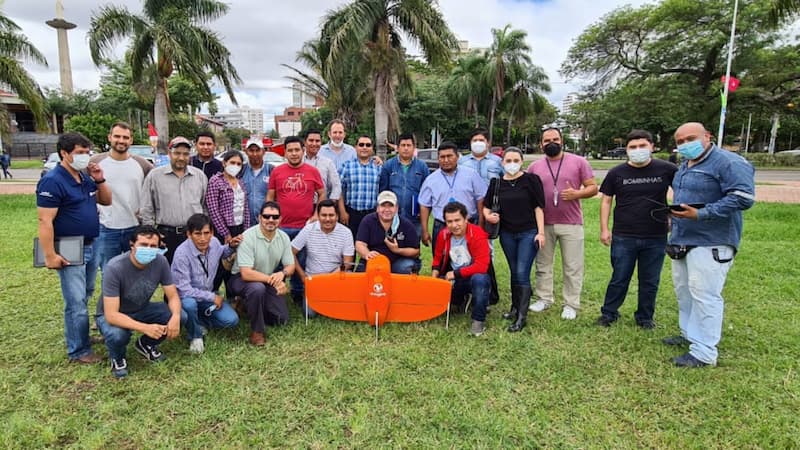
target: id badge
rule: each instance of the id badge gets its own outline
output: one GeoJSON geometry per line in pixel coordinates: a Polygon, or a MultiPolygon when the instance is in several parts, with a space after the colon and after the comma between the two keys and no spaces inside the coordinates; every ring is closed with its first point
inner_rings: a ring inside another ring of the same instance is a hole
{"type": "Polygon", "coordinates": [[[554,187],[553,192],[553,200],[554,206],[557,206],[558,204],[558,196],[559,192],[557,188],[558,187],[554,187]]]}

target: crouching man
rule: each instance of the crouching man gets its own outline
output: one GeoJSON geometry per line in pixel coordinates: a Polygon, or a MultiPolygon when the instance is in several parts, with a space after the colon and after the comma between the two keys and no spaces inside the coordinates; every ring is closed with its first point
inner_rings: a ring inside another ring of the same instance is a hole
{"type": "Polygon", "coordinates": [[[432,263],[432,276],[454,282],[451,294],[451,305],[460,306],[467,294],[471,294],[472,310],[472,321],[470,333],[475,336],[480,336],[485,330],[485,322],[490,290],[490,279],[488,272],[490,257],[488,236],[482,228],[468,222],[466,206],[458,202],[450,202],[444,208],[443,212],[446,228],[442,229],[436,238],[435,250],[432,263]]]}
{"type": "Polygon", "coordinates": [[[105,340],[111,362],[112,375],[118,378],[127,376],[126,348],[133,331],[142,333],[133,347],[150,362],[160,362],[167,358],[158,350],[158,345],[166,338],[172,339],[178,336],[180,331],[181,303],[171,275],[169,263],[160,251],[161,236],[154,227],[145,225],[136,228],[131,241],[131,250],[115,257],[107,263],[102,282],[102,300],[98,302],[96,322],[105,340]],[[169,303],[149,301],[160,284],[169,303]]]}

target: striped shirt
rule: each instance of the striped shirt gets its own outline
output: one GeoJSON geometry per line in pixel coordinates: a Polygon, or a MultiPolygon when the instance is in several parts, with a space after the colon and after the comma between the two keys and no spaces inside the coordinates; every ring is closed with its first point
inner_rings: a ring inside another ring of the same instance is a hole
{"type": "Polygon", "coordinates": [[[344,203],[351,208],[359,211],[370,210],[374,210],[377,205],[378,190],[381,167],[375,164],[372,160],[367,164],[363,164],[357,159],[353,159],[345,162],[339,170],[344,203]]]}
{"type": "Polygon", "coordinates": [[[318,221],[305,225],[292,241],[292,247],[297,250],[306,249],[306,259],[305,270],[308,275],[331,273],[343,265],[343,256],[354,256],[355,252],[353,237],[349,229],[340,223],[336,223],[334,230],[329,233],[323,232],[318,221]]]}

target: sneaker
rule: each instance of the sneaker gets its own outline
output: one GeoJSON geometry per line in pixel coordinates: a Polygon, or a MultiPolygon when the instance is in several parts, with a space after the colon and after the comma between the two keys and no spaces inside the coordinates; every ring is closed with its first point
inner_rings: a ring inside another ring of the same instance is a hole
{"type": "Polygon", "coordinates": [[[542,300],[538,300],[531,305],[530,304],[529,310],[533,312],[538,312],[536,313],[542,312],[550,308],[551,304],[542,300]]]}
{"type": "Polygon", "coordinates": [[[125,378],[128,374],[127,362],[124,357],[119,359],[111,359],[111,371],[112,375],[116,378],[125,378]]]}
{"type": "Polygon", "coordinates": [[[672,359],[672,361],[676,366],[680,367],[695,368],[699,368],[711,365],[711,364],[701,361],[696,358],[690,353],[686,353],[672,359]]]}
{"type": "Polygon", "coordinates": [[[485,322],[483,321],[473,320],[471,325],[470,334],[477,337],[483,334],[485,330],[485,322]]]}
{"type": "Polygon", "coordinates": [[[577,315],[577,313],[575,309],[569,306],[564,306],[562,311],[561,318],[567,320],[572,320],[576,319],[577,315]]]}
{"type": "Polygon", "coordinates": [[[155,362],[159,362],[165,360],[166,356],[160,352],[157,346],[151,346],[143,343],[141,337],[136,340],[134,347],[136,351],[143,355],[148,361],[155,362]]]}
{"type": "Polygon", "coordinates": [[[638,321],[637,324],[639,327],[645,330],[652,330],[656,328],[656,323],[652,320],[644,320],[642,321],[638,321]]]}
{"type": "Polygon", "coordinates": [[[603,315],[602,315],[595,321],[596,325],[604,327],[610,327],[617,319],[609,316],[603,315]]]}
{"type": "Polygon", "coordinates": [[[675,346],[687,346],[692,343],[681,335],[676,336],[672,336],[668,337],[662,339],[662,343],[666,345],[675,346]]]}
{"type": "Polygon", "coordinates": [[[204,351],[204,342],[202,338],[195,338],[190,341],[189,350],[190,351],[188,352],[197,354],[205,352],[204,351]]]}

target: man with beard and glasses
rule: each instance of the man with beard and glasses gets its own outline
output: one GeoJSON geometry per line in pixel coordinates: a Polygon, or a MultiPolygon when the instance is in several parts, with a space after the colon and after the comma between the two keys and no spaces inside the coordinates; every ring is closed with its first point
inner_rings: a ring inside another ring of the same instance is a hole
{"type": "Polygon", "coordinates": [[[339,170],[342,188],[342,195],[339,200],[340,221],[351,229],[354,238],[358,230],[359,224],[366,215],[372,213],[375,209],[378,191],[381,168],[372,161],[373,147],[372,139],[368,136],[363,135],[358,138],[356,146],[357,150],[357,159],[346,161],[339,170]]]}

